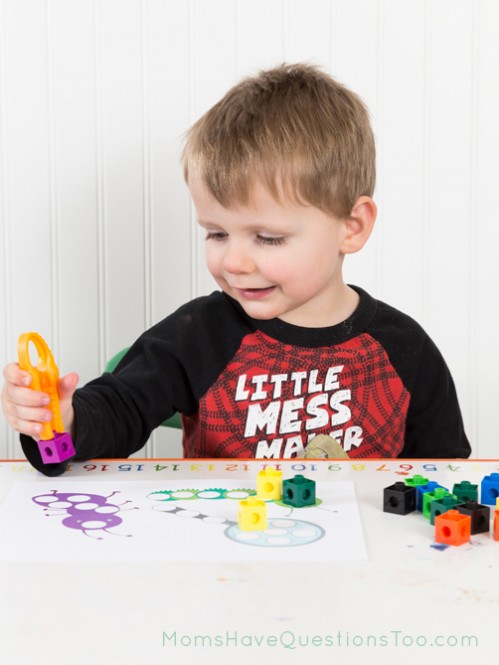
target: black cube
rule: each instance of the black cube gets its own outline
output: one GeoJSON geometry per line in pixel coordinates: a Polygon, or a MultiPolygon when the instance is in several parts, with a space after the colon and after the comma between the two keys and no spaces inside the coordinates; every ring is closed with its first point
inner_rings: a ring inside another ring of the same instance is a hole
{"type": "Polygon", "coordinates": [[[407,486],[404,482],[400,481],[384,489],[383,496],[383,511],[385,512],[403,515],[410,513],[416,510],[416,491],[415,487],[407,486]]]}
{"type": "Polygon", "coordinates": [[[456,506],[456,508],[460,513],[471,516],[471,535],[488,532],[490,529],[490,507],[480,504],[476,501],[472,500],[456,506]]]}

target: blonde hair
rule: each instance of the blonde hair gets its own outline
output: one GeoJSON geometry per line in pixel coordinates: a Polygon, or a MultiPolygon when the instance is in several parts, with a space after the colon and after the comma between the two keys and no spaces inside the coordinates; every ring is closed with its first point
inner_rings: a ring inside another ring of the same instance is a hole
{"type": "Polygon", "coordinates": [[[320,70],[310,65],[296,64],[277,67],[241,81],[191,127],[187,134],[182,159],[185,180],[194,174],[217,201],[225,207],[249,204],[254,183],[260,181],[278,201],[284,193],[298,202],[315,206],[341,219],[349,216],[356,201],[361,195],[372,196],[375,184],[375,145],[367,108],[358,96],[320,70]]]}

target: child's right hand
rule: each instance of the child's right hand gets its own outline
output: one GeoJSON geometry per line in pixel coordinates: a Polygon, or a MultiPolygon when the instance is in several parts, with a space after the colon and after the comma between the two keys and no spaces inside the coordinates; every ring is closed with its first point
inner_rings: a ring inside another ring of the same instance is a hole
{"type": "MultiPolygon", "coordinates": [[[[2,393],[2,407],[5,418],[9,424],[14,430],[38,440],[42,429],[42,423],[51,421],[53,416],[48,407],[50,400],[47,394],[29,389],[32,378],[29,372],[21,370],[17,363],[10,363],[3,370],[4,382],[2,393]]],[[[72,403],[72,396],[76,389],[79,379],[78,375],[73,372],[59,379],[58,388],[61,414],[65,430],[74,436],[73,428],[74,414],[72,403]]]]}

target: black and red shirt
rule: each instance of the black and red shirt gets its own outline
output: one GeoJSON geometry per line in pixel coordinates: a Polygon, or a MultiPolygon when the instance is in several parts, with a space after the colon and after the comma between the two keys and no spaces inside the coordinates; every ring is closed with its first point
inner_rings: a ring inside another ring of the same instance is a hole
{"type": "MultiPolygon", "coordinates": [[[[250,319],[237,302],[220,292],[193,300],[143,334],[132,347],[112,374],[106,373],[74,394],[77,435],[75,443],[78,459],[97,457],[125,457],[144,446],[152,430],[177,411],[182,414],[184,456],[193,457],[289,458],[303,456],[307,443],[319,434],[332,435],[352,458],[383,457],[414,457],[419,458],[468,457],[471,449],[465,434],[453,380],[440,353],[426,333],[413,319],[355,287],[360,296],[359,306],[350,318],[335,326],[317,329],[295,326],[276,319],[265,321],[250,319]]],[[[37,455],[23,436],[25,454],[37,455]]]]}

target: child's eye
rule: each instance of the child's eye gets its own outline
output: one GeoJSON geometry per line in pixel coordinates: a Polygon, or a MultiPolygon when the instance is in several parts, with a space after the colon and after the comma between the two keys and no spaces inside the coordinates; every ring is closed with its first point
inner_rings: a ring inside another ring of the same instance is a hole
{"type": "Polygon", "coordinates": [[[224,241],[227,236],[227,233],[221,232],[210,231],[206,233],[205,241],[206,240],[224,241]]]}
{"type": "Polygon", "coordinates": [[[285,238],[281,236],[265,236],[259,235],[257,238],[259,243],[266,245],[271,245],[276,246],[281,245],[285,242],[285,238]]]}

